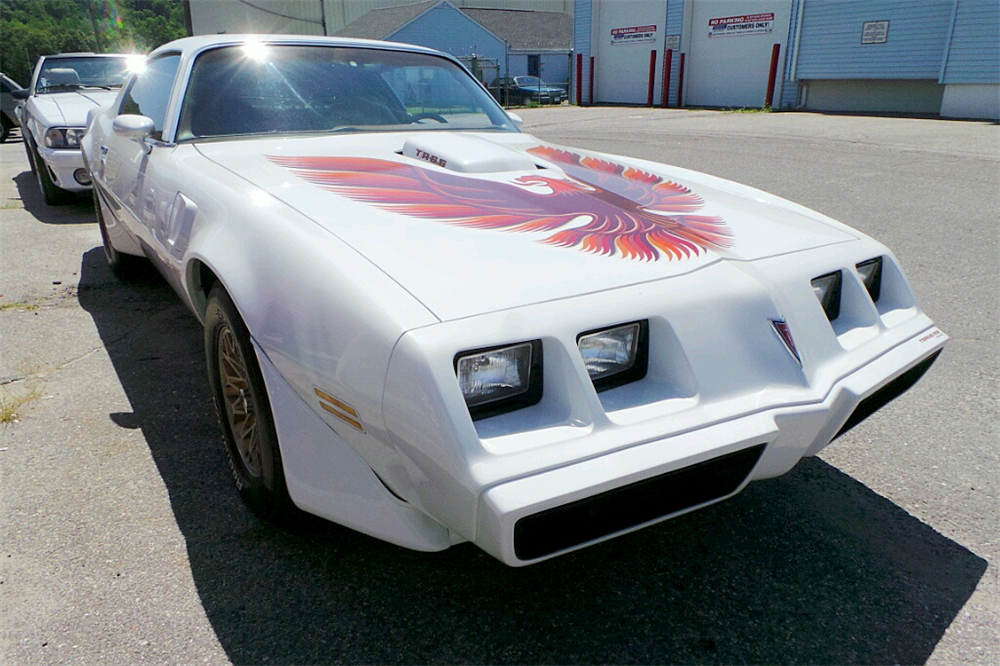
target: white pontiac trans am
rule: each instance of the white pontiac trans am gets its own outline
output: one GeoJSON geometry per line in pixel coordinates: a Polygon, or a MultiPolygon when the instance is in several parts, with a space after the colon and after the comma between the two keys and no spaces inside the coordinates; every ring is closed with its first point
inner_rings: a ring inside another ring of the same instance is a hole
{"type": "Polygon", "coordinates": [[[936,358],[948,337],[922,312],[896,258],[883,245],[828,217],[761,191],[685,169],[547,144],[525,133],[454,57],[402,44],[310,37],[225,35],[182,39],[156,49],[110,107],[93,113],[81,147],[94,182],[105,251],[113,271],[124,277],[146,256],[204,323],[208,372],[236,484],[249,505],[266,518],[283,518],[300,509],[408,548],[431,551],[469,540],[509,565],[528,565],[731,497],[751,481],[783,474],[915,383],[936,358]]]}

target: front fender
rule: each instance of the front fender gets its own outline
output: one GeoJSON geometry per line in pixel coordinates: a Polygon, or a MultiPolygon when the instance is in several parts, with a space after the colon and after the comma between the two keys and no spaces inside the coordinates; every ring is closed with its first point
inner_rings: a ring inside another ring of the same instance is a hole
{"type": "MultiPolygon", "coordinates": [[[[260,350],[297,395],[385,481],[395,466],[395,453],[385,432],[381,403],[389,356],[404,331],[438,322],[431,313],[377,267],[318,224],[217,165],[198,158],[198,178],[189,178],[181,192],[198,206],[182,268],[183,295],[197,315],[203,319],[208,286],[206,280],[217,279],[230,295],[260,350]],[[353,416],[346,419],[344,410],[330,408],[330,397],[348,406],[353,416]]],[[[299,445],[295,442],[282,441],[282,448],[299,445]]]]}

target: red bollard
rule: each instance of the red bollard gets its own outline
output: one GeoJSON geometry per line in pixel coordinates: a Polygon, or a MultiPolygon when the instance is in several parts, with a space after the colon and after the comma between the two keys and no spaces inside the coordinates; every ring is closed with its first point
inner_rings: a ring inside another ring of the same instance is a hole
{"type": "Polygon", "coordinates": [[[576,106],[582,106],[582,80],[583,58],[583,54],[579,53],[577,55],[576,99],[576,106]]]}
{"type": "Polygon", "coordinates": [[[672,57],[673,49],[667,49],[665,53],[664,66],[664,74],[662,94],[662,104],[663,108],[669,108],[669,91],[671,80],[672,57]]]}
{"type": "Polygon", "coordinates": [[[650,53],[648,83],[648,91],[647,106],[653,107],[656,66],[656,61],[657,57],[655,48],[650,53]]]}
{"type": "Polygon", "coordinates": [[[769,77],[765,101],[765,108],[771,108],[773,100],[780,50],[781,46],[780,43],[775,43],[772,48],[769,77]]]}

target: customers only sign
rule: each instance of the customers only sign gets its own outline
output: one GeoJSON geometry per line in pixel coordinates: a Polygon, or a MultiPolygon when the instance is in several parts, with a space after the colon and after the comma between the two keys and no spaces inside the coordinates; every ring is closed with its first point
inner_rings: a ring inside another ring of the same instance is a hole
{"type": "Polygon", "coordinates": [[[624,44],[650,43],[655,41],[657,29],[657,25],[647,25],[643,26],[636,26],[611,29],[611,45],[624,44]]]}
{"type": "Polygon", "coordinates": [[[761,13],[759,14],[715,18],[709,19],[709,37],[724,37],[772,33],[775,13],[761,13]]]}

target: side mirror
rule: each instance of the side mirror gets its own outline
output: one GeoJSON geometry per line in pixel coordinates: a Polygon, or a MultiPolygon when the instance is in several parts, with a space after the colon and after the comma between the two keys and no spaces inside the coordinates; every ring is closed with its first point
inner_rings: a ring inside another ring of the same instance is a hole
{"type": "Polygon", "coordinates": [[[507,114],[517,127],[520,128],[523,126],[523,119],[517,114],[513,112],[507,110],[507,114]]]}
{"type": "Polygon", "coordinates": [[[116,117],[113,122],[113,130],[116,135],[123,138],[136,141],[142,145],[144,152],[148,153],[151,149],[147,141],[152,135],[155,130],[155,124],[153,120],[145,116],[128,114],[123,114],[116,117]]]}
{"type": "Polygon", "coordinates": [[[28,99],[30,95],[30,89],[25,88],[23,89],[13,90],[11,93],[12,98],[16,100],[22,101],[28,99]]]}

